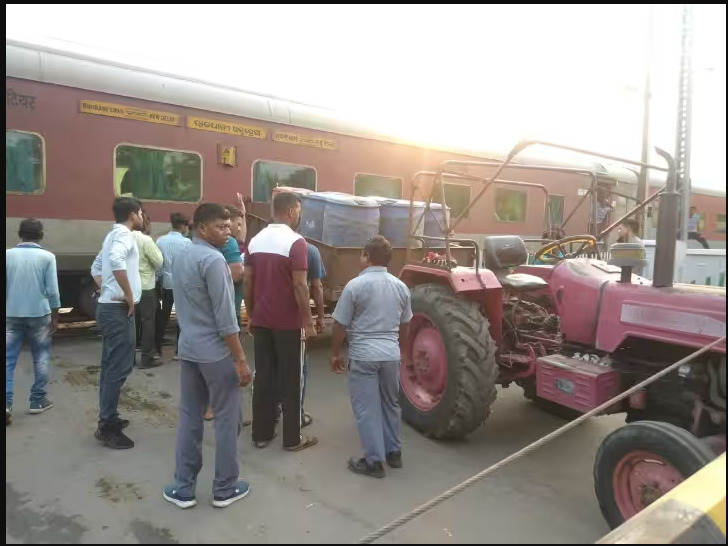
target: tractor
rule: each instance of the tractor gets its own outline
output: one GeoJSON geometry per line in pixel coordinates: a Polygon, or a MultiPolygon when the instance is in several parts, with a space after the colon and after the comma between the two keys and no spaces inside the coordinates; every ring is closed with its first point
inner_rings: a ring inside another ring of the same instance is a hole
{"type": "MultiPolygon", "coordinates": [[[[667,186],[661,191],[653,281],[633,273],[646,265],[643,248],[617,243],[605,253],[594,234],[577,235],[546,243],[536,254],[536,259],[549,265],[529,265],[527,246],[520,236],[485,236],[481,249],[476,242],[451,236],[466,211],[453,221],[446,215],[442,238],[418,236],[411,219],[411,236],[426,245],[444,241],[444,252],[437,260],[406,260],[399,277],[411,288],[413,314],[401,378],[403,419],[417,430],[433,439],[461,439],[487,422],[499,386],[520,385],[526,397],[548,410],[574,415],[586,413],[679,359],[725,335],[726,300],[724,288],[674,284],[675,243],[677,238],[679,199],[675,162],[665,151],[656,151],[668,164],[666,168],[610,157],[628,164],[667,172],[667,186]],[[459,265],[452,258],[452,249],[475,246],[474,266],[459,265]]],[[[707,353],[610,408],[606,413],[626,413],[626,425],[608,435],[598,450],[594,468],[595,493],[606,521],[613,529],[725,451],[726,412],[725,341],[707,353]]],[[[451,161],[438,166],[426,207],[434,198],[446,207],[443,178],[473,175],[453,168],[477,162],[451,161]]],[[[588,151],[541,142],[525,141],[515,146],[485,183],[470,206],[486,192],[506,166],[523,150],[535,143],[599,157],[588,151]]]]}

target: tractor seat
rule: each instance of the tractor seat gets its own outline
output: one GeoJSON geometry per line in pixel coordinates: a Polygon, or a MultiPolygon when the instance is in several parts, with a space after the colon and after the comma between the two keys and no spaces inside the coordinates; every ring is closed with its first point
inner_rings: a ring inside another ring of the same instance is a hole
{"type": "Polygon", "coordinates": [[[533,275],[519,273],[513,274],[509,273],[511,269],[526,263],[528,259],[528,253],[524,241],[518,236],[501,235],[484,237],[483,252],[483,264],[494,273],[503,287],[514,292],[522,292],[543,288],[549,284],[541,278],[533,275]]]}
{"type": "Polygon", "coordinates": [[[549,284],[543,279],[534,275],[519,273],[514,274],[496,275],[502,286],[514,292],[522,292],[534,290],[546,287],[549,284]]]}

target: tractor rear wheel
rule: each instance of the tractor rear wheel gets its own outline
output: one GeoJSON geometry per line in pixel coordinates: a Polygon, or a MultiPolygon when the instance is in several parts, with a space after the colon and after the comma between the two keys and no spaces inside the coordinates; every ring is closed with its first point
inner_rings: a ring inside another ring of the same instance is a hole
{"type": "Polygon", "coordinates": [[[407,363],[403,363],[401,371],[401,402],[404,420],[426,436],[438,439],[458,439],[466,436],[484,423],[496,398],[496,382],[498,371],[495,355],[496,347],[489,330],[489,322],[480,311],[477,303],[455,296],[448,287],[437,284],[423,284],[412,289],[412,305],[413,317],[406,349],[407,363]]]}
{"type": "Polygon", "coordinates": [[[595,493],[605,520],[612,529],[617,527],[699,470],[715,458],[715,453],[700,440],[685,430],[668,423],[656,421],[636,421],[614,431],[605,438],[598,451],[594,467],[595,493]]]}

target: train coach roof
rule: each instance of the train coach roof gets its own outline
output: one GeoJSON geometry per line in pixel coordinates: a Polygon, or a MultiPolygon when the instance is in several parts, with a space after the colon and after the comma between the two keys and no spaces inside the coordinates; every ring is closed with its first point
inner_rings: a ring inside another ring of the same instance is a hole
{"type": "MultiPolygon", "coordinates": [[[[350,119],[332,110],[176,74],[161,72],[150,67],[143,67],[128,61],[112,60],[84,45],[54,40],[39,40],[29,41],[6,38],[6,77],[25,79],[186,107],[339,134],[439,150],[450,153],[494,160],[501,159],[506,150],[499,151],[468,148],[453,148],[416,143],[350,119]]],[[[637,182],[634,173],[616,165],[574,160],[555,160],[547,155],[524,152],[514,162],[589,169],[606,178],[628,183],[637,182]]]]}

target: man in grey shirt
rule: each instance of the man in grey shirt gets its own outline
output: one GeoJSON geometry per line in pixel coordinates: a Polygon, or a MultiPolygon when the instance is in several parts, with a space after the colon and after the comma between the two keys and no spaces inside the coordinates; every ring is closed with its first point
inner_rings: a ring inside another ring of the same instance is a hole
{"type": "Polygon", "coordinates": [[[209,402],[215,414],[216,469],[213,484],[213,506],[223,508],[245,497],[249,491],[249,484],[238,479],[237,440],[241,413],[240,387],[250,383],[251,375],[240,340],[233,296],[234,290],[230,270],[219,248],[225,244],[230,233],[230,215],[223,205],[207,203],[199,206],[194,213],[195,237],[185,251],[177,257],[172,267],[172,286],[177,318],[180,325],[179,351],[181,378],[180,385],[181,395],[177,436],[175,483],[165,487],[163,497],[180,508],[189,508],[196,505],[195,493],[197,476],[202,466],[203,415],[209,402]]]}
{"type": "Polygon", "coordinates": [[[376,236],[365,245],[360,260],[363,271],[345,286],[333,315],[335,321],[332,336],[331,369],[336,373],[343,373],[344,367],[341,356],[344,339],[348,336],[349,348],[349,374],[348,381],[352,406],[356,419],[364,457],[349,459],[348,466],[352,472],[379,478],[384,477],[384,460],[392,468],[401,468],[401,411],[399,405],[399,384],[400,362],[403,357],[409,324],[412,317],[410,292],[405,284],[386,270],[392,254],[390,243],[383,236],[376,236]]]}

